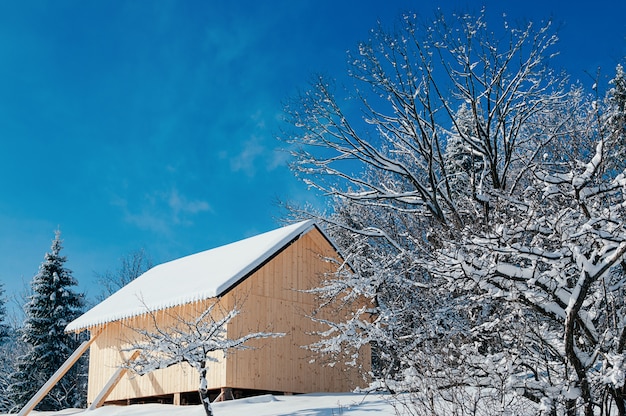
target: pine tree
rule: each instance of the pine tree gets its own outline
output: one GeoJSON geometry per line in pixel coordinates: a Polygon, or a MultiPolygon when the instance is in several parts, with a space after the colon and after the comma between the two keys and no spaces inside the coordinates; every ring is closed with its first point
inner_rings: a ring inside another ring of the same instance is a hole
{"type": "Polygon", "coordinates": [[[606,129],[610,142],[613,143],[616,150],[609,161],[609,167],[621,172],[626,166],[625,162],[626,156],[626,75],[622,66],[617,64],[615,77],[609,83],[613,85],[608,92],[607,99],[606,129]]]}
{"type": "Polygon", "coordinates": [[[6,305],[5,307],[6,302],[4,284],[0,282],[0,346],[4,344],[7,340],[9,336],[10,332],[10,326],[6,322],[6,305]]]}
{"type": "MultiPolygon", "coordinates": [[[[65,268],[66,257],[61,255],[62,243],[60,231],[56,231],[50,253],[46,254],[37,274],[31,282],[32,293],[25,307],[26,318],[21,333],[22,340],[28,347],[28,352],[18,358],[17,370],[11,377],[10,395],[17,408],[21,408],[65,361],[78,346],[78,340],[73,336],[63,332],[67,323],[79,316],[84,303],[83,296],[72,289],[77,283],[69,269],[65,268]]],[[[74,367],[59,382],[37,407],[38,410],[58,410],[63,408],[80,406],[82,401],[78,370],[74,367]]]]}
{"type": "Polygon", "coordinates": [[[6,306],[5,308],[6,299],[4,296],[4,285],[0,282],[0,412],[7,412],[10,408],[10,403],[7,399],[7,391],[10,384],[9,379],[13,371],[12,364],[15,350],[11,348],[12,346],[11,330],[10,326],[6,324],[6,306]]]}
{"type": "Polygon", "coordinates": [[[453,196],[461,193],[471,195],[479,191],[480,185],[479,181],[481,172],[483,168],[481,157],[473,152],[474,147],[473,144],[478,141],[478,129],[473,125],[472,114],[470,109],[463,103],[457,111],[452,130],[448,135],[444,155],[443,155],[447,178],[453,196]]]}

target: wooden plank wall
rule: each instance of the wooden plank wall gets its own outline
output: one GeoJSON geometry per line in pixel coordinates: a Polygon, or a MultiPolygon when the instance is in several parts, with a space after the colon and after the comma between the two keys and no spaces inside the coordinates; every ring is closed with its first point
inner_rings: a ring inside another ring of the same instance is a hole
{"type": "MultiPolygon", "coordinates": [[[[236,358],[227,362],[227,387],[299,393],[314,392],[348,392],[359,386],[365,383],[356,370],[340,365],[333,368],[310,362],[314,357],[313,353],[301,347],[315,342],[316,338],[310,333],[326,329],[308,318],[318,304],[315,296],[295,289],[310,289],[319,286],[324,274],[334,270],[335,265],[326,261],[321,257],[337,257],[335,250],[316,229],[303,236],[230,293],[232,297],[245,299],[241,318],[229,326],[229,336],[234,337],[247,332],[256,331],[281,332],[288,333],[285,337],[271,340],[271,342],[255,341],[256,350],[235,352],[236,358]]],[[[366,350],[362,352],[365,369],[369,372],[370,352],[366,350]]],[[[330,311],[322,311],[319,317],[331,320],[338,317],[329,315],[330,311]]]]}
{"type": "MultiPolygon", "coordinates": [[[[152,328],[152,319],[148,316],[141,316],[119,322],[109,323],[105,330],[92,346],[90,352],[88,395],[88,403],[92,402],[121,364],[131,356],[132,352],[125,352],[121,350],[128,348],[130,340],[138,336],[132,328],[152,328]]],[[[139,376],[129,371],[118,384],[108,397],[107,401],[125,400],[131,398],[154,396],[197,390],[198,386],[198,375],[195,369],[184,363],[166,369],[162,369],[145,376],[139,376]]],[[[208,301],[157,312],[156,316],[163,328],[174,321],[176,314],[186,316],[195,315],[209,306],[208,301]]],[[[218,388],[224,385],[225,379],[225,365],[223,361],[219,363],[210,363],[207,375],[210,388],[218,388]]],[[[216,357],[222,359],[222,353],[215,353],[216,357]]]]}
{"type": "MultiPolygon", "coordinates": [[[[334,249],[316,228],[280,253],[223,297],[221,302],[227,310],[237,304],[243,312],[228,326],[228,337],[235,337],[254,331],[288,333],[285,337],[251,342],[257,349],[234,352],[219,363],[211,363],[208,375],[210,388],[226,387],[298,393],[315,392],[338,392],[349,391],[365,383],[356,370],[342,366],[326,367],[311,362],[312,353],[301,347],[313,342],[315,338],[310,333],[324,328],[317,325],[306,316],[314,310],[316,303],[315,297],[297,290],[318,287],[323,275],[334,267],[319,256],[336,256],[334,249]]],[[[145,316],[108,324],[104,333],[91,345],[90,360],[88,402],[92,401],[123,360],[132,354],[119,352],[134,335],[133,327],[151,327],[151,318],[145,316]]],[[[110,394],[109,401],[197,390],[198,377],[195,371],[185,363],[141,377],[128,374],[110,394]]],[[[216,299],[157,312],[157,319],[162,323],[172,322],[175,315],[196,316],[216,299]]],[[[369,371],[369,349],[362,352],[364,368],[369,371]]],[[[320,317],[332,319],[328,314],[320,317]]]]}

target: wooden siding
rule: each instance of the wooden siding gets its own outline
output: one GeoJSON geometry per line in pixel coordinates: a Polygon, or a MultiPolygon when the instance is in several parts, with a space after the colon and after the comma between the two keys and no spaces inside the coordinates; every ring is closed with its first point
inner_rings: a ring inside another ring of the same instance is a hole
{"type": "MultiPolygon", "coordinates": [[[[133,351],[122,351],[129,347],[129,341],[136,338],[138,334],[131,328],[153,328],[151,316],[142,316],[120,322],[114,322],[107,324],[105,330],[92,345],[90,352],[88,394],[88,403],[92,402],[121,364],[130,357],[133,351]]],[[[145,376],[138,376],[131,372],[127,373],[112,391],[106,401],[114,401],[142,397],[165,395],[177,392],[192,391],[198,389],[198,373],[186,363],[166,369],[157,370],[145,376]]],[[[176,314],[183,316],[197,316],[198,311],[202,311],[211,303],[206,301],[161,311],[155,313],[161,327],[166,327],[174,322],[176,314]]],[[[209,363],[209,370],[207,375],[209,384],[212,388],[217,388],[224,384],[225,378],[224,361],[217,363],[209,363]]],[[[216,357],[222,359],[222,353],[215,353],[216,357]]]]}
{"type": "MultiPolygon", "coordinates": [[[[341,366],[327,367],[311,362],[312,353],[301,347],[313,342],[316,338],[309,333],[322,329],[307,317],[316,307],[315,297],[300,290],[318,286],[323,274],[332,270],[333,264],[324,260],[321,256],[338,256],[333,248],[317,229],[313,229],[286,248],[226,294],[219,301],[226,310],[238,305],[243,312],[228,325],[228,337],[235,337],[251,332],[285,332],[285,337],[251,341],[254,350],[235,351],[217,363],[210,363],[208,374],[210,390],[225,387],[298,393],[315,392],[336,392],[349,391],[364,383],[356,370],[341,366]]],[[[122,361],[131,354],[120,351],[135,334],[131,327],[151,327],[151,316],[144,316],[109,324],[91,347],[90,358],[88,401],[92,401],[122,361]]],[[[142,397],[171,394],[196,390],[198,386],[198,375],[188,364],[182,364],[141,377],[129,375],[122,379],[107,400],[114,401],[142,397]]],[[[185,305],[155,313],[160,325],[173,321],[173,316],[196,316],[216,299],[210,299],[203,302],[185,305]]],[[[369,349],[362,351],[363,367],[369,371],[369,349]]],[[[334,317],[321,315],[320,317],[330,319],[334,317]]]]}

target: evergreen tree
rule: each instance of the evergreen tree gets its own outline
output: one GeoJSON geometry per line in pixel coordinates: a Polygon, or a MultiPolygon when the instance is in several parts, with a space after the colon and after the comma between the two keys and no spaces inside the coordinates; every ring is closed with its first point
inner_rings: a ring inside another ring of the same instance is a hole
{"type": "Polygon", "coordinates": [[[13,371],[12,365],[14,353],[12,346],[11,330],[10,326],[6,324],[6,306],[5,308],[6,299],[4,296],[4,285],[0,282],[0,412],[7,412],[10,408],[10,403],[7,399],[7,392],[9,384],[9,378],[13,371]]]}
{"type": "Polygon", "coordinates": [[[14,375],[17,370],[17,364],[18,358],[26,353],[27,347],[21,338],[18,330],[9,326],[7,336],[0,345],[0,413],[7,413],[19,407],[14,401],[11,387],[14,382],[14,375]]]}
{"type": "MultiPolygon", "coordinates": [[[[480,131],[484,130],[484,119],[474,120],[472,111],[464,102],[457,111],[451,130],[448,134],[446,141],[445,151],[443,155],[443,164],[445,171],[445,178],[452,199],[457,206],[463,198],[457,198],[462,195],[474,198],[480,198],[481,193],[484,192],[485,181],[489,179],[482,174],[485,167],[485,163],[480,153],[476,149],[480,147],[476,144],[480,141],[480,131]]],[[[457,209],[461,210],[467,207],[458,207],[457,209]]]]}
{"type": "MultiPolygon", "coordinates": [[[[37,391],[63,363],[79,345],[75,336],[63,332],[67,323],[79,316],[84,303],[83,296],[72,289],[77,283],[69,269],[65,268],[66,257],[61,255],[62,243],[59,230],[57,231],[50,252],[45,255],[45,259],[31,283],[32,293],[25,307],[26,318],[21,333],[22,340],[28,347],[26,354],[18,357],[17,370],[12,376],[9,394],[16,408],[22,408],[37,391]]],[[[82,405],[82,397],[79,379],[79,371],[75,365],[59,382],[37,407],[38,410],[57,410],[69,407],[78,407],[82,405]]]]}
{"type": "Polygon", "coordinates": [[[6,322],[6,305],[5,307],[6,302],[4,284],[0,282],[0,346],[4,344],[7,340],[9,336],[10,332],[10,326],[6,322]]]}
{"type": "Polygon", "coordinates": [[[606,133],[609,137],[609,141],[613,144],[616,150],[609,162],[609,169],[614,169],[621,172],[626,166],[625,162],[626,158],[626,77],[622,65],[617,65],[615,77],[610,82],[613,86],[608,92],[607,97],[606,126],[606,133]]]}

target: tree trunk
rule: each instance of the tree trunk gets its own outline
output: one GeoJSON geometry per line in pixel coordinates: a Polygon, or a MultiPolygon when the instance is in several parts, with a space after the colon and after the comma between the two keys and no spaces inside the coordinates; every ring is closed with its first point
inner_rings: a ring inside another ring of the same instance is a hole
{"type": "Polygon", "coordinates": [[[208,393],[208,385],[206,377],[206,372],[205,363],[203,362],[200,369],[200,386],[198,390],[203,405],[207,416],[213,416],[212,410],[210,405],[210,401],[208,393]]]}
{"type": "Polygon", "coordinates": [[[574,399],[568,399],[566,402],[566,411],[567,416],[575,416],[577,415],[576,406],[576,400],[574,399]]]}
{"type": "Polygon", "coordinates": [[[615,404],[615,406],[617,410],[617,415],[620,416],[625,416],[626,414],[626,403],[625,403],[620,390],[623,390],[621,389],[612,389],[610,392],[615,404]]]}

